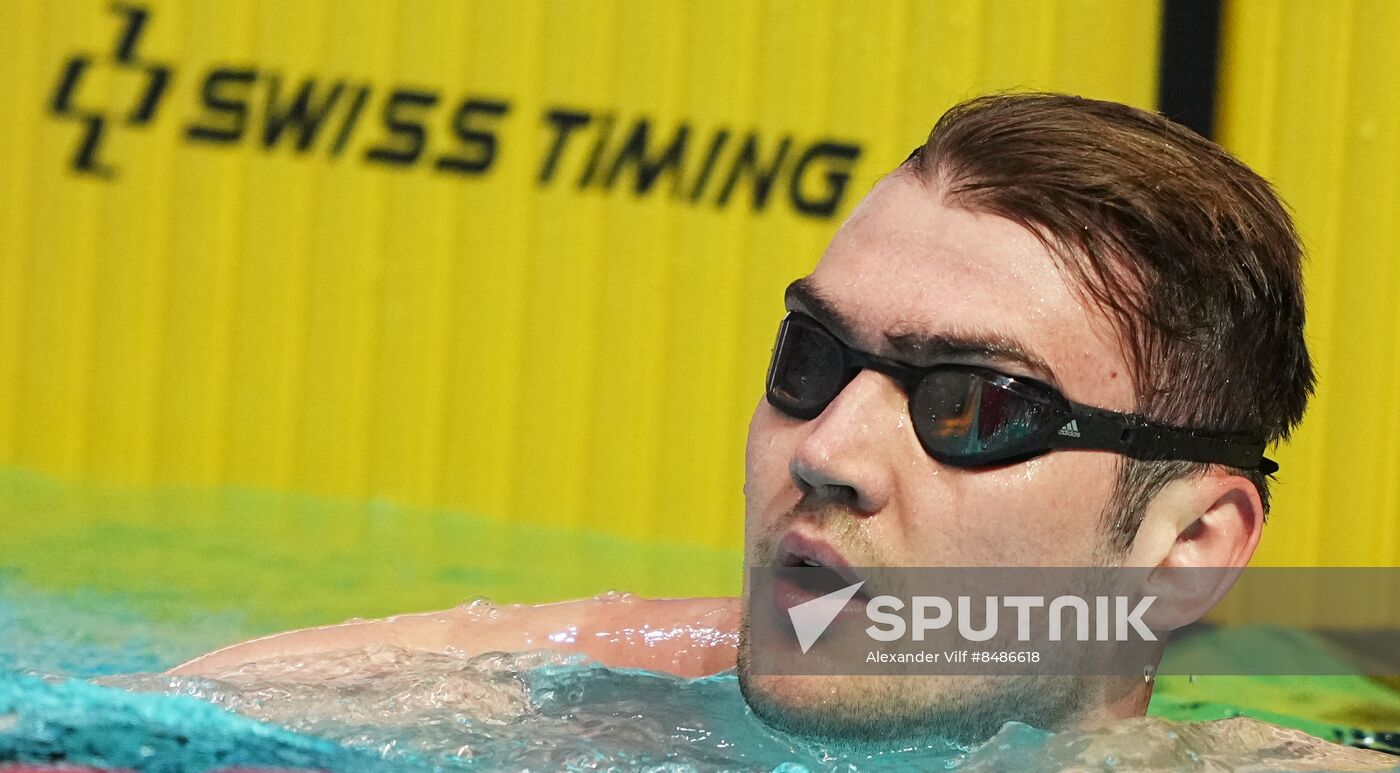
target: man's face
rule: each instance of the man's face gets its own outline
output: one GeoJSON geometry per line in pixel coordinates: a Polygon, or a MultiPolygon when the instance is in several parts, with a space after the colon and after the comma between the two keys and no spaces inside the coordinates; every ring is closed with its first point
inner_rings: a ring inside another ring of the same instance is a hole
{"type": "MultiPolygon", "coordinates": [[[[836,557],[853,567],[1086,566],[1104,563],[1109,538],[1101,522],[1117,476],[1117,457],[1097,451],[1058,451],[1012,465],[982,469],[947,467],[927,456],[911,426],[907,395],[889,377],[866,369],[814,420],[793,419],[760,400],[750,424],[746,453],[746,563],[752,567],[795,564],[805,557],[836,557]]],[[[919,365],[956,361],[991,367],[1013,375],[1032,376],[1056,386],[1072,401],[1120,411],[1133,409],[1133,392],[1125,358],[1109,320],[1077,295],[1046,248],[1026,229],[1008,220],[944,205],[940,193],[902,172],[883,179],[843,226],[804,285],[823,305],[790,298],[789,309],[808,312],[857,349],[919,365]],[[1023,354],[943,354],[934,359],[919,340],[940,338],[1023,354]]],[[[831,735],[887,716],[892,727],[937,715],[944,708],[1013,701],[1046,700],[1068,704],[1075,700],[1066,681],[911,677],[764,677],[748,674],[744,631],[740,673],[749,702],[769,721],[831,735]]]]}

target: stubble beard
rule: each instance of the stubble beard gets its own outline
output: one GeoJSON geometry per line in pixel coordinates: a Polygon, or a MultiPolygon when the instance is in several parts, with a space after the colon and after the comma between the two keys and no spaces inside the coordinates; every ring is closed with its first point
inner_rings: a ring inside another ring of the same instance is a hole
{"type": "Polygon", "coordinates": [[[770,676],[754,674],[751,667],[748,611],[744,610],[738,654],[738,682],[745,701],[764,724],[792,734],[839,744],[861,746],[945,741],[969,748],[995,735],[1008,722],[1021,722],[1041,729],[1058,730],[1076,725],[1092,706],[1097,690],[1092,678],[1075,676],[933,676],[929,675],[837,676],[770,676]]]}
{"type": "MultiPolygon", "coordinates": [[[[737,664],[739,686],[747,704],[765,724],[785,732],[840,745],[865,746],[947,741],[968,749],[995,735],[1007,722],[1020,722],[1044,730],[1061,730],[1080,724],[1105,696],[1106,680],[1086,675],[1046,676],[1024,675],[994,676],[916,675],[849,676],[831,675],[799,676],[758,675],[752,670],[749,598],[746,594],[742,612],[737,664]]],[[[774,566],[776,556],[776,537],[796,516],[788,514],[755,540],[747,566],[774,566]]],[[[837,528],[841,549],[857,548],[852,558],[876,555],[864,534],[853,528],[837,528]]],[[[1101,554],[1107,565],[1118,553],[1110,548],[1101,554]]],[[[866,558],[860,565],[875,568],[866,558]]],[[[838,527],[845,518],[831,524],[838,527]]]]}

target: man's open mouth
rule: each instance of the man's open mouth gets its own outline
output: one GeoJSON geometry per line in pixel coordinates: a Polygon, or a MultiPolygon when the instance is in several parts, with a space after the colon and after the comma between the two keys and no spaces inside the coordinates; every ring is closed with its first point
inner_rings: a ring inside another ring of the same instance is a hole
{"type": "MultiPolygon", "coordinates": [[[[776,569],[772,572],[773,584],[773,600],[780,609],[787,609],[858,583],[863,580],[838,551],[821,541],[790,534],[780,542],[776,559],[776,569]]],[[[847,605],[852,612],[862,610],[869,599],[863,592],[858,592],[847,605]]]]}

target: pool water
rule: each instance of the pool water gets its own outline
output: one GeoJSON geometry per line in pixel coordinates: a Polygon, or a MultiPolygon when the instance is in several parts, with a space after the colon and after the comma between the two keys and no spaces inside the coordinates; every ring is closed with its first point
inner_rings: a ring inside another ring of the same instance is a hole
{"type": "Polygon", "coordinates": [[[239,766],[348,770],[782,770],[1056,770],[1065,768],[1346,770],[1357,750],[1312,745],[1300,731],[1273,730],[1246,720],[1221,723],[1174,723],[1158,718],[1135,720],[1106,733],[1048,733],[1014,722],[976,749],[936,742],[889,747],[845,748],[797,739],[764,726],[747,710],[732,673],[693,680],[649,672],[611,669],[557,653],[488,654],[469,659],[381,646],[327,655],[315,661],[269,661],[205,678],[143,674],[60,680],[11,673],[0,678],[0,760],[73,763],[157,770],[208,770],[239,766]]]}
{"type": "MultiPolygon", "coordinates": [[[[817,744],[771,730],[749,713],[732,673],[692,681],[649,672],[618,670],[553,653],[491,654],[469,658],[376,647],[333,654],[313,662],[271,661],[203,678],[163,676],[160,671],[228,642],[287,628],[452,605],[480,593],[510,602],[579,597],[618,587],[655,595],[714,595],[736,592],[740,562],[732,552],[685,546],[642,544],[569,530],[507,525],[466,515],[236,490],[135,490],[64,483],[23,471],[0,471],[0,513],[8,533],[0,552],[0,762],[57,763],[154,770],[214,770],[245,766],[347,770],[508,769],[1032,770],[1051,769],[1349,769],[1345,750],[1314,745],[1311,737],[1350,740],[1350,733],[1400,728],[1400,695],[1380,682],[1354,677],[1291,679],[1253,677],[1161,678],[1148,717],[1098,733],[1050,733],[1014,723],[974,750],[936,741],[896,748],[849,748],[817,744]],[[1257,717],[1298,730],[1273,730],[1245,719],[1209,722],[1227,717],[1257,717]]],[[[1252,648],[1248,633],[1197,640],[1194,646],[1252,648]]]]}

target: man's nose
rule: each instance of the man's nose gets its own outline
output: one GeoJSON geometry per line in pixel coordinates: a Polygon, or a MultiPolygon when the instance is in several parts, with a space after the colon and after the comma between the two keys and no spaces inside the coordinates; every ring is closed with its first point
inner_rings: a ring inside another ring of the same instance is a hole
{"type": "Polygon", "coordinates": [[[790,464],[790,473],[795,484],[810,504],[838,504],[867,515],[879,512],[889,501],[893,489],[892,466],[906,439],[900,434],[908,432],[907,399],[900,388],[887,377],[865,369],[857,375],[821,414],[807,423],[808,435],[798,444],[790,464]]]}

